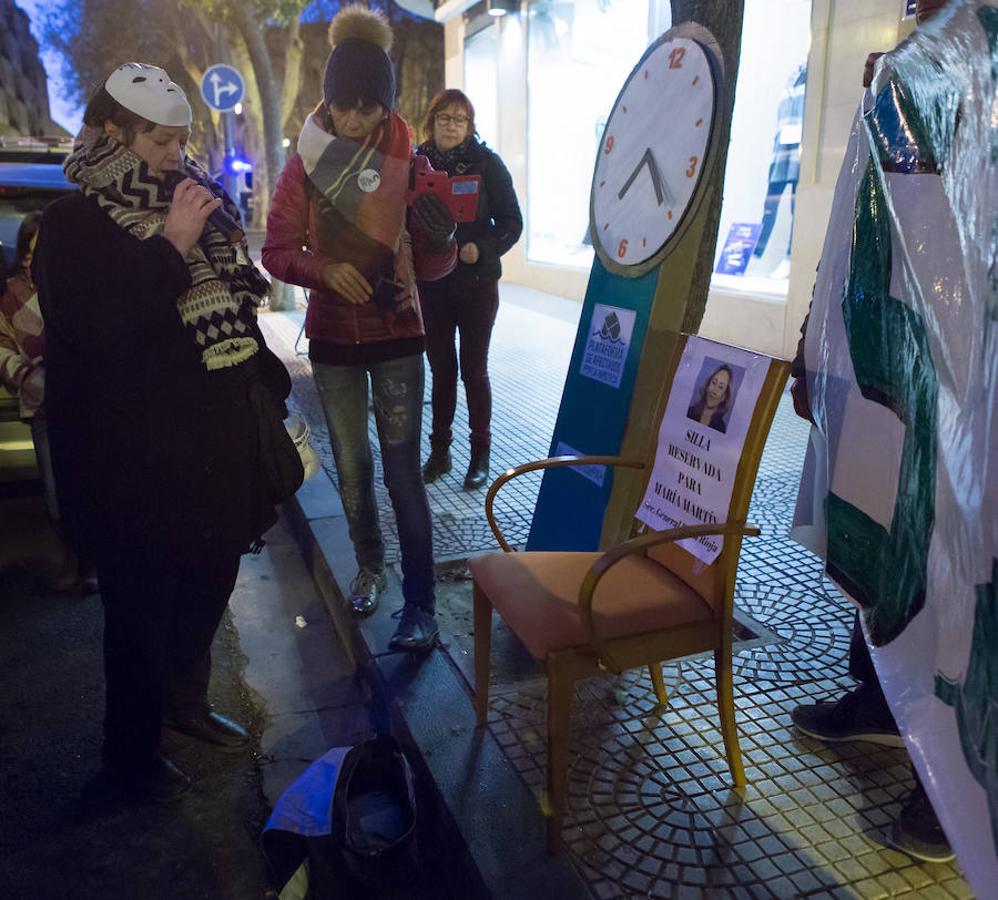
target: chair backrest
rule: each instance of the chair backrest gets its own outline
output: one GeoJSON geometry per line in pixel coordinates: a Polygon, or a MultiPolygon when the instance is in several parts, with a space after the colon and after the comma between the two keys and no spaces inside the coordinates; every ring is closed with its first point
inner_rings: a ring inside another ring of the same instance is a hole
{"type": "MultiPolygon", "coordinates": [[[[789,363],[696,336],[684,336],[677,345],[668,394],[662,398],[656,418],[659,424],[657,444],[651,449],[645,493],[635,519],[636,532],[699,524],[745,523],[761,457],[789,369],[789,363]]],[[[701,595],[717,611],[730,615],[741,537],[705,538],[698,544],[691,542],[666,544],[650,549],[647,556],[670,570],[701,595]]]]}

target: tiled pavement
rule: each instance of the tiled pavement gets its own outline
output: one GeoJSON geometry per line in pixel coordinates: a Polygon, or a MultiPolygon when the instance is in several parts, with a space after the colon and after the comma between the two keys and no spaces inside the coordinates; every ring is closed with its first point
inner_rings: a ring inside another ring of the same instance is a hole
{"type": "MultiPolygon", "coordinates": [[[[788,714],[795,705],[835,695],[850,683],[846,661],[852,611],[822,575],[820,562],[787,538],[807,433],[786,396],[780,406],[762,462],[750,516],[764,533],[744,543],[735,600],[746,640],[735,648],[735,686],[739,731],[749,784],[742,798],[730,789],[716,712],[711,658],[693,658],[663,667],[671,701],[665,710],[656,707],[647,672],[584,682],[577,687],[568,809],[564,834],[570,856],[596,897],[971,897],[968,887],[954,864],[920,864],[877,843],[877,837],[893,819],[911,784],[905,751],[858,743],[829,747],[794,734],[788,714]]],[[[505,284],[490,364],[495,398],[493,472],[546,454],[574,336],[579,306],[505,284]]],[[[429,487],[437,558],[452,561],[439,567],[439,605],[445,648],[455,665],[471,680],[470,589],[460,559],[495,546],[482,511],[483,492],[467,493],[459,488],[469,451],[458,441],[453,474],[429,487]]],[[[541,802],[544,780],[545,684],[528,659],[499,623],[493,637],[496,659],[489,727],[514,767],[541,802]]],[[[497,512],[513,543],[525,540],[540,477],[504,489],[497,512]]],[[[293,401],[312,423],[327,473],[336,481],[327,439],[304,357],[297,358],[293,401]]],[[[300,314],[267,315],[268,331],[287,346],[279,351],[288,359],[300,325],[300,314]]],[[[377,484],[391,561],[398,559],[394,525],[379,471],[377,484]]],[[[467,422],[462,398],[456,424],[467,422]]]]}

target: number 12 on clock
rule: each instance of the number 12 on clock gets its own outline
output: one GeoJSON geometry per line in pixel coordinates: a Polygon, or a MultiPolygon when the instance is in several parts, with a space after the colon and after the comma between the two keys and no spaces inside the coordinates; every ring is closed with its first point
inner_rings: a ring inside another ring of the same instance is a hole
{"type": "Polygon", "coordinates": [[[639,266],[660,252],[678,228],[695,197],[709,143],[716,112],[716,86],[709,54],[696,40],[666,35],[650,47],[624,84],[608,120],[595,166],[591,204],[591,225],[596,248],[618,266],[639,266]]]}

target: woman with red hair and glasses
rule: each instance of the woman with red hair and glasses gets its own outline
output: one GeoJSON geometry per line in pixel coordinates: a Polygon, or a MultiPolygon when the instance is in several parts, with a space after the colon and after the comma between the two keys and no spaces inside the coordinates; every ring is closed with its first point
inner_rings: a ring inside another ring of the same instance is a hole
{"type": "Polygon", "coordinates": [[[450,448],[456,403],[458,364],[467,399],[471,447],[470,462],[464,481],[465,490],[479,489],[488,479],[490,460],[492,395],[487,366],[488,348],[498,308],[498,282],[501,276],[500,257],[512,247],[522,232],[522,216],[509,173],[499,156],[476,138],[474,107],[462,91],[450,88],[435,95],[423,123],[424,142],[416,150],[428,158],[434,169],[453,175],[481,175],[477,216],[473,222],[461,223],[457,227],[458,262],[453,272],[438,281],[419,283],[426,334],[426,350],[432,372],[432,413],[431,454],[423,468],[424,482],[433,482],[452,469],[450,448]],[[460,355],[455,350],[455,334],[460,334],[460,355]]]}

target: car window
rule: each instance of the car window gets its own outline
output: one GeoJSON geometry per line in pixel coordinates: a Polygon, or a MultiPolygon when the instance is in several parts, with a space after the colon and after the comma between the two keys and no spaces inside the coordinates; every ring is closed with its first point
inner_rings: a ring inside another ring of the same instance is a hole
{"type": "Polygon", "coordinates": [[[12,266],[16,249],[17,233],[23,218],[30,212],[43,210],[46,206],[62,194],[51,192],[33,192],[12,196],[0,196],[0,242],[7,265],[12,266]]]}
{"type": "Polygon", "coordinates": [[[31,212],[43,210],[50,202],[76,189],[67,181],[61,169],[66,155],[44,148],[31,148],[18,140],[15,145],[6,146],[0,137],[0,243],[3,255],[8,264],[12,263],[16,250],[17,232],[24,217],[31,212]]]}

